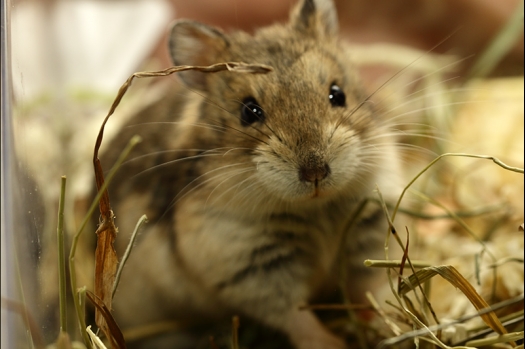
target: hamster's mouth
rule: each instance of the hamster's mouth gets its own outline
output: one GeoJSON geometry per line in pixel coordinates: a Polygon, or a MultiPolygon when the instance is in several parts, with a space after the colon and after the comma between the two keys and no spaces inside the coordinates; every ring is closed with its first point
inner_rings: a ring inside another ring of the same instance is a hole
{"type": "Polygon", "coordinates": [[[328,190],[326,189],[321,189],[318,185],[314,186],[312,193],[308,195],[308,199],[311,200],[318,200],[330,197],[332,193],[328,190]]]}
{"type": "Polygon", "coordinates": [[[310,190],[303,191],[300,193],[294,193],[294,195],[285,197],[279,196],[286,201],[293,204],[299,204],[316,205],[321,204],[332,199],[338,195],[336,191],[323,188],[315,187],[310,190]]]}
{"type": "Polygon", "coordinates": [[[321,192],[321,191],[317,185],[314,188],[313,194],[309,197],[312,199],[318,198],[323,194],[325,193],[321,192]]]}
{"type": "Polygon", "coordinates": [[[333,195],[333,191],[330,191],[326,189],[321,188],[317,186],[307,189],[303,188],[300,192],[296,192],[289,196],[281,197],[286,201],[300,203],[312,203],[322,201],[328,199],[333,195]]]}
{"type": "Polygon", "coordinates": [[[290,197],[291,201],[314,202],[323,201],[337,196],[338,191],[338,187],[335,187],[321,180],[317,180],[310,183],[300,182],[296,192],[292,195],[296,197],[290,197]]]}

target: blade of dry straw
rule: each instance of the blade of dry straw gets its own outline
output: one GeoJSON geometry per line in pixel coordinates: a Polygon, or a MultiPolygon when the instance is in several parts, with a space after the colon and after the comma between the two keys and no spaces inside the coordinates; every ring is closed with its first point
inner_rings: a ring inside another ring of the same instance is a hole
{"type": "Polygon", "coordinates": [[[421,176],[435,164],[440,160],[445,157],[463,157],[490,160],[499,166],[507,170],[514,172],[520,173],[524,174],[524,169],[507,165],[497,158],[492,156],[463,153],[445,153],[437,157],[432,161],[411,180],[405,187],[402,191],[394,208],[392,215],[392,221],[394,221],[400,206],[401,201],[408,190],[421,176]]]}
{"type": "MultiPolygon", "coordinates": [[[[461,291],[470,301],[473,306],[478,310],[484,309],[489,307],[488,303],[480,296],[474,288],[453,266],[447,265],[441,266],[434,266],[422,269],[411,275],[407,280],[402,282],[399,288],[399,294],[403,295],[413,289],[417,283],[418,280],[423,283],[429,280],[434,276],[439,275],[461,291]]],[[[499,334],[506,334],[507,332],[494,312],[494,310],[485,314],[480,315],[484,322],[499,334]]]]}
{"type": "MultiPolygon", "coordinates": [[[[426,328],[417,329],[403,334],[397,337],[387,339],[382,341],[376,348],[378,349],[395,347],[397,345],[405,341],[419,337],[435,331],[460,324],[486,313],[501,309],[523,302],[524,297],[523,293],[519,296],[494,304],[488,308],[483,309],[473,314],[466,315],[458,319],[448,322],[426,328]]],[[[402,309],[387,300],[386,303],[401,311],[404,311],[402,309]]],[[[458,346],[462,343],[455,343],[454,348],[465,348],[467,347],[458,346]]],[[[443,346],[443,348],[450,348],[447,346],[443,346]]]]}
{"type": "Polygon", "coordinates": [[[60,332],[67,332],[67,312],[66,279],[65,254],[64,235],[63,225],[64,223],[64,209],[65,203],[66,181],[66,176],[61,176],[61,187],[59,203],[57,230],[58,259],[59,279],[59,300],[60,322],[60,332]]]}
{"type": "Polygon", "coordinates": [[[470,341],[465,344],[466,346],[479,347],[487,346],[499,343],[507,343],[523,339],[524,337],[524,333],[523,331],[517,332],[500,335],[498,336],[481,339],[474,340],[470,341]]]}
{"type": "Polygon", "coordinates": [[[142,215],[137,223],[127,247],[126,250],[118,267],[112,289],[112,297],[113,299],[118,286],[122,272],[126,262],[130,255],[136,239],[138,233],[143,225],[148,222],[146,215],[142,215]]]}
{"type": "Polygon", "coordinates": [[[86,330],[91,340],[93,345],[94,345],[94,349],[107,349],[107,348],[102,341],[91,329],[91,325],[89,326],[88,326],[86,330]]]}
{"type": "Polygon", "coordinates": [[[389,319],[385,312],[383,308],[381,308],[379,304],[370,291],[368,291],[364,294],[369,301],[372,306],[380,316],[380,317],[389,327],[392,332],[397,336],[401,335],[402,331],[396,323],[389,319]]]}
{"type": "MultiPolygon", "coordinates": [[[[234,63],[221,63],[209,66],[183,66],[171,67],[161,71],[151,72],[140,72],[132,74],[121,87],[112,105],[99,130],[94,149],[93,160],[96,182],[98,191],[102,193],[99,203],[101,222],[96,232],[97,238],[97,247],[95,253],[95,283],[94,294],[110,312],[112,308],[112,300],[114,292],[117,272],[118,257],[114,248],[114,243],[118,230],[114,223],[114,215],[111,209],[109,194],[107,189],[102,189],[104,182],[103,170],[98,156],[104,133],[105,125],[118,106],[134,78],[166,76],[180,71],[191,70],[206,72],[216,72],[225,70],[243,73],[266,73],[271,71],[271,67],[259,65],[250,65],[232,62],[234,63]]],[[[95,313],[96,323],[111,341],[112,332],[105,320],[104,307],[97,306],[95,313]]]]}
{"type": "Polygon", "coordinates": [[[190,70],[205,72],[211,72],[228,71],[240,73],[259,74],[265,74],[272,71],[272,68],[266,65],[258,64],[248,64],[240,62],[229,62],[227,63],[220,63],[208,66],[174,66],[160,71],[144,72],[137,72],[131,75],[121,87],[110,109],[101,126],[95,146],[95,158],[98,158],[98,150],[102,141],[103,133],[105,125],[120,103],[123,97],[135,78],[158,77],[167,76],[178,72],[190,70]]]}
{"type": "Polygon", "coordinates": [[[107,339],[110,341],[112,349],[125,349],[126,345],[124,339],[124,337],[120,329],[116,323],[110,311],[102,299],[101,299],[93,293],[87,290],[86,295],[87,297],[92,303],[100,312],[101,316],[103,316],[108,328],[108,332],[110,334],[107,339]]]}
{"type": "MultiPolygon", "coordinates": [[[[397,268],[401,266],[401,260],[373,260],[367,259],[363,262],[366,267],[387,268],[397,268]]],[[[412,260],[412,265],[413,263],[414,268],[423,268],[431,266],[431,263],[427,261],[416,260],[412,260]]]]}
{"type": "Polygon", "coordinates": [[[69,257],[70,280],[71,288],[71,292],[73,293],[74,303],[81,334],[86,347],[90,345],[89,337],[86,331],[85,317],[82,308],[83,304],[80,300],[81,298],[80,292],[77,288],[76,279],[76,271],[75,260],[76,250],[80,237],[92,215],[106,187],[107,187],[125,159],[131,151],[133,147],[141,141],[140,136],[134,136],[128,143],[126,147],[119,156],[115,164],[111,169],[105,181],[96,196],[82,222],[79,229],[75,235],[71,247],[69,257]]]}

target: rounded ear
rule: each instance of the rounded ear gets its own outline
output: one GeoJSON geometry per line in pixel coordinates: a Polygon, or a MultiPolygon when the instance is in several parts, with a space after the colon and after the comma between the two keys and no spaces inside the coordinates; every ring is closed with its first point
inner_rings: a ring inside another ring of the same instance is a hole
{"type": "MultiPolygon", "coordinates": [[[[220,63],[217,58],[229,45],[227,38],[220,30],[194,21],[186,20],[181,20],[174,23],[170,32],[169,45],[170,54],[174,65],[179,66],[183,65],[196,66],[208,66],[216,63],[220,63]]],[[[206,90],[206,74],[201,72],[193,71],[186,71],[179,74],[185,84],[192,88],[202,90],[206,90]]]]}
{"type": "Polygon", "coordinates": [[[292,11],[290,21],[293,28],[304,34],[318,38],[331,38],[338,35],[338,22],[336,9],[332,0],[302,0],[292,11]]]}

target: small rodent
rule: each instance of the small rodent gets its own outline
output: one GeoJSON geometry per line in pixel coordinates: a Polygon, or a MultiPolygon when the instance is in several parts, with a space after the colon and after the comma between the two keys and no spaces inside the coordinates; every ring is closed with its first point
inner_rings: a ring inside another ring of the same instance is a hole
{"type": "MultiPolygon", "coordinates": [[[[363,300],[363,293],[373,287],[374,275],[363,267],[363,259],[382,257],[387,224],[378,205],[368,203],[356,224],[350,222],[363,200],[372,196],[377,184],[386,198],[394,196],[399,159],[393,134],[383,116],[374,110],[360,84],[344,43],[339,39],[336,10],[331,0],[303,0],[292,10],[289,22],[262,28],[252,35],[242,32],[225,33],[215,28],[189,20],[177,21],[172,28],[169,45],[174,65],[209,65],[220,62],[266,63],[274,72],[259,75],[253,74],[184,72],[180,74],[183,84],[133,117],[131,127],[123,128],[101,159],[108,169],[133,134],[140,134],[143,139],[110,187],[110,197],[120,234],[117,239],[120,250],[129,242],[125,235],[132,231],[138,218],[145,213],[151,221],[142,233],[125,267],[114,305],[117,322],[123,329],[170,320],[188,322],[224,318],[237,314],[283,332],[295,348],[345,348],[345,342],[327,330],[311,310],[298,310],[323,292],[337,290],[342,262],[350,276],[346,288],[347,296],[356,301],[363,300]]],[[[164,347],[193,347],[189,344],[167,341],[164,347]]],[[[162,347],[160,340],[143,347],[162,347]]]]}

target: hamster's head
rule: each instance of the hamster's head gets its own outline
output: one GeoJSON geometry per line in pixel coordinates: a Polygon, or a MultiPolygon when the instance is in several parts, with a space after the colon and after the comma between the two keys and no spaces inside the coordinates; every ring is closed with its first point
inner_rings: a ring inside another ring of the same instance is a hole
{"type": "MultiPolygon", "coordinates": [[[[337,16],[332,2],[325,0],[307,0],[299,3],[292,11],[290,21],[284,25],[278,24],[260,29],[253,36],[240,31],[226,34],[219,30],[193,21],[179,21],[173,26],[170,42],[171,54],[175,65],[207,65],[222,62],[262,63],[273,67],[273,72],[266,74],[245,74],[224,72],[209,74],[188,71],[181,74],[182,80],[202,101],[199,107],[199,123],[209,125],[205,130],[196,130],[196,137],[210,149],[224,149],[223,156],[214,157],[206,171],[222,168],[232,171],[232,183],[249,188],[259,196],[292,202],[318,200],[342,195],[360,197],[374,187],[377,170],[386,166],[392,153],[392,144],[385,122],[376,115],[356,77],[356,71],[348,57],[347,50],[338,38],[337,16]]],[[[217,184],[226,178],[217,176],[217,184]]]]}

